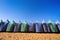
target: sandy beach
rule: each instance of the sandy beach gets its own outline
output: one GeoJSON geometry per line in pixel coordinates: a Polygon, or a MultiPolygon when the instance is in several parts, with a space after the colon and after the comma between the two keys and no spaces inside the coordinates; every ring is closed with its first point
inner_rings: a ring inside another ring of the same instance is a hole
{"type": "Polygon", "coordinates": [[[50,33],[13,33],[1,32],[0,35],[0,40],[60,40],[60,34],[50,33]]]}

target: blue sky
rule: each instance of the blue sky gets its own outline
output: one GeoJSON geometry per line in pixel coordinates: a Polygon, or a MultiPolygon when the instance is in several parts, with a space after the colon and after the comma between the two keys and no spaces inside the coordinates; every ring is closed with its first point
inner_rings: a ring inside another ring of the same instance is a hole
{"type": "Polygon", "coordinates": [[[44,18],[46,22],[47,21],[50,19],[53,21],[56,21],[57,19],[60,20],[60,0],[0,0],[0,19],[5,20],[9,19],[10,21],[14,20],[17,21],[21,20],[22,21],[26,20],[27,21],[37,21],[35,20],[42,21],[44,18]]]}

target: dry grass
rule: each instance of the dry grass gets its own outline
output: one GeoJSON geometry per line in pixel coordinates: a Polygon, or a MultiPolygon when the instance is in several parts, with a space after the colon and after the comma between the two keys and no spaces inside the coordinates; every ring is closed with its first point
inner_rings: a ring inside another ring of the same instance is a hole
{"type": "Polygon", "coordinates": [[[7,33],[3,32],[5,33],[0,33],[0,40],[60,40],[60,34],[56,34],[52,33],[54,34],[42,33],[7,33]]]}

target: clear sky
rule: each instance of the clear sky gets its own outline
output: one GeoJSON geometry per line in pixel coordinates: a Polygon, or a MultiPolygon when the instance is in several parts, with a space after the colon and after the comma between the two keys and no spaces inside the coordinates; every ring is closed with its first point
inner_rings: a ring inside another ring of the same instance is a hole
{"type": "Polygon", "coordinates": [[[42,19],[45,19],[46,21],[50,19],[53,21],[56,21],[57,19],[60,20],[60,0],[0,0],[0,19],[5,20],[10,19],[8,20],[13,20],[17,21],[21,20],[22,21],[26,20],[27,21],[34,21],[39,20],[37,21],[42,21],[42,19]]]}

